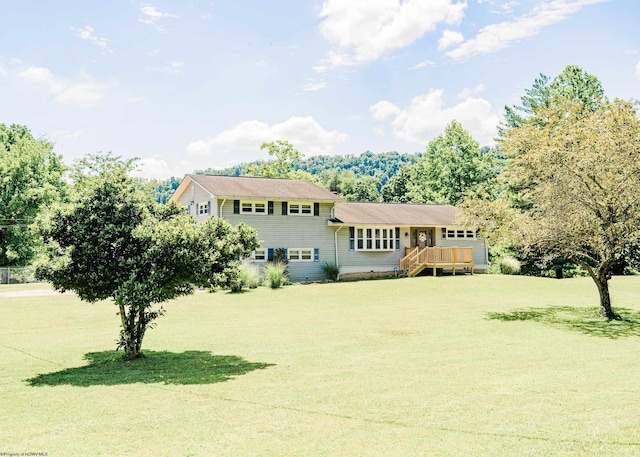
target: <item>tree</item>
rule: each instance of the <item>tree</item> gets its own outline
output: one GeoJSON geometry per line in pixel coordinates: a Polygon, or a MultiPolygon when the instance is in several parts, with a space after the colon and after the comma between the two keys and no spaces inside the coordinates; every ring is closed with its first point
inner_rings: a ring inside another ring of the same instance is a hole
{"type": "Polygon", "coordinates": [[[118,308],[121,321],[121,330],[118,348],[123,348],[126,360],[140,357],[143,338],[147,329],[152,327],[154,320],[165,313],[163,308],[153,308],[158,304],[193,292],[195,286],[212,287],[228,285],[237,274],[237,259],[241,256],[248,256],[259,244],[256,231],[243,225],[234,228],[222,219],[211,219],[200,225],[180,207],[173,203],[165,206],[153,203],[125,173],[128,166],[121,164],[101,171],[99,175],[82,181],[82,192],[77,192],[72,203],[55,211],[50,220],[41,230],[47,245],[48,260],[37,268],[37,277],[49,281],[57,291],[74,290],[80,299],[91,303],[110,298],[118,308]]]}
{"type": "Polygon", "coordinates": [[[261,150],[266,149],[270,157],[276,157],[273,160],[245,166],[245,174],[251,176],[258,176],[270,178],[278,178],[305,179],[314,182],[315,178],[310,173],[293,169],[292,163],[299,160],[305,156],[297,150],[291,143],[285,140],[278,140],[271,142],[264,142],[260,147],[261,150]]]}
{"type": "MultiPolygon", "coordinates": [[[[301,153],[300,158],[291,162],[292,171],[307,172],[300,176],[313,177],[319,177],[319,181],[325,188],[329,188],[325,183],[327,179],[327,174],[333,172],[348,171],[353,173],[355,178],[360,178],[366,176],[373,176],[379,178],[381,187],[402,168],[415,163],[421,154],[400,154],[396,152],[374,153],[368,151],[356,156],[351,154],[330,156],[321,155],[304,158],[301,153]]],[[[240,176],[246,174],[248,169],[255,176],[264,162],[258,161],[246,164],[242,164],[224,169],[216,169],[210,168],[196,171],[196,174],[240,176]]]]}
{"type": "Polygon", "coordinates": [[[409,184],[412,177],[413,170],[413,166],[407,165],[399,170],[395,175],[388,180],[386,184],[382,187],[381,192],[383,201],[387,202],[402,203],[406,203],[410,202],[409,188],[409,184]]]}
{"type": "Polygon", "coordinates": [[[530,209],[511,206],[502,201],[467,203],[468,221],[484,227],[483,233],[492,237],[488,224],[496,225],[496,221],[505,221],[506,228],[496,233],[510,237],[526,248],[543,252],[547,262],[559,257],[564,257],[582,266],[594,281],[599,293],[601,314],[608,319],[620,318],[612,308],[608,283],[614,261],[624,255],[627,248],[640,240],[640,121],[634,104],[622,101],[604,101],[592,110],[586,110],[580,100],[565,100],[535,113],[546,121],[544,126],[528,123],[506,132],[501,146],[513,158],[505,172],[506,181],[526,182],[530,209]]]}
{"type": "MultiPolygon", "coordinates": [[[[521,106],[505,107],[505,123],[499,127],[499,139],[504,139],[506,131],[530,124],[543,129],[547,125],[547,119],[543,114],[547,109],[565,110],[565,115],[577,119],[597,109],[604,100],[604,91],[599,79],[576,65],[568,65],[556,78],[551,78],[542,74],[534,82],[531,88],[525,90],[525,94],[521,99],[521,106]],[[564,107],[572,107],[567,112],[564,107]]],[[[507,201],[512,206],[527,210],[531,208],[532,203],[529,199],[529,183],[523,179],[518,180],[510,179],[503,182],[503,188],[499,191],[501,198],[507,201]]],[[[540,270],[540,255],[533,250],[529,250],[526,256],[522,258],[524,264],[523,271],[542,273],[546,270],[540,270]]],[[[562,278],[564,270],[568,268],[575,268],[575,264],[568,259],[560,257],[547,264],[554,271],[557,278],[562,278]]],[[[507,156],[507,162],[521,152],[513,149],[509,153],[500,147],[499,153],[507,156]]],[[[513,245],[514,251],[522,253],[518,246],[513,245]]]]}
{"type": "Polygon", "coordinates": [[[146,180],[142,183],[147,190],[151,195],[153,199],[159,203],[164,204],[168,202],[170,198],[178,187],[182,179],[175,177],[169,177],[171,178],[158,180],[156,179],[146,180]]]}
{"type": "Polygon", "coordinates": [[[454,120],[446,128],[444,134],[439,136],[429,143],[426,154],[421,157],[413,167],[412,179],[409,185],[409,193],[412,201],[422,203],[457,204],[466,193],[478,191],[486,186],[493,176],[493,157],[490,151],[482,155],[477,141],[463,128],[461,124],[454,120]]]}
{"type": "Polygon", "coordinates": [[[0,124],[0,266],[24,266],[29,264],[37,254],[42,244],[37,234],[33,229],[33,224],[37,216],[46,208],[64,196],[65,186],[62,176],[65,169],[60,157],[53,152],[53,145],[46,140],[34,138],[26,126],[0,124]]]}
{"type": "Polygon", "coordinates": [[[548,108],[553,104],[557,105],[560,100],[573,100],[579,102],[582,109],[573,113],[578,116],[581,111],[593,112],[604,99],[604,90],[598,78],[588,73],[578,66],[568,65],[559,75],[553,79],[543,74],[536,78],[531,88],[525,90],[525,95],[521,97],[521,105],[505,106],[505,123],[498,129],[501,137],[506,130],[519,127],[528,122],[537,123],[543,123],[545,120],[536,115],[541,111],[548,108]]]}
{"type": "Polygon", "coordinates": [[[348,201],[371,202],[377,202],[381,200],[380,191],[379,193],[380,182],[379,178],[372,176],[365,176],[357,177],[351,169],[347,170],[342,169],[338,170],[324,170],[320,176],[319,184],[332,192],[336,193],[344,198],[348,201]]]}
{"type": "Polygon", "coordinates": [[[379,202],[381,199],[380,191],[378,190],[380,181],[377,177],[366,176],[354,180],[351,187],[348,192],[343,195],[347,201],[370,202],[379,202]]]}

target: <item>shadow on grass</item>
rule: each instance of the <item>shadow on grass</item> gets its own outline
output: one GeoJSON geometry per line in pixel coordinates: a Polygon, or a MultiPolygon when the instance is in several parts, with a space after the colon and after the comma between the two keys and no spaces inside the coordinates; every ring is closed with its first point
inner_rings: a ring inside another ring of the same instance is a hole
{"type": "Polygon", "coordinates": [[[66,385],[79,386],[116,385],[138,383],[191,384],[209,384],[227,381],[233,377],[275,365],[264,363],[252,363],[236,356],[222,356],[203,351],[187,351],[180,353],[145,351],[144,357],[129,361],[124,360],[122,352],[105,351],[103,352],[86,353],[85,358],[89,365],[65,369],[61,371],[39,375],[26,381],[32,386],[53,386],[66,385]]]}
{"type": "Polygon", "coordinates": [[[614,308],[620,315],[622,319],[609,321],[600,316],[597,308],[588,308],[565,306],[552,306],[548,307],[520,309],[505,313],[493,312],[487,313],[487,318],[491,320],[512,321],[532,321],[550,325],[555,327],[578,332],[592,336],[614,339],[629,337],[640,337],[640,312],[623,308],[614,308]]]}

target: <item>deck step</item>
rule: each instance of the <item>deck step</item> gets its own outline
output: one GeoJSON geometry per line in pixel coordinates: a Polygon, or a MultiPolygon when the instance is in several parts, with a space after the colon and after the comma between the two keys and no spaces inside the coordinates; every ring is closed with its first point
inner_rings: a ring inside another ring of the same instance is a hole
{"type": "Polygon", "coordinates": [[[417,268],[414,269],[408,273],[409,278],[410,277],[414,277],[416,276],[426,268],[426,265],[422,264],[420,265],[418,265],[417,268]]]}

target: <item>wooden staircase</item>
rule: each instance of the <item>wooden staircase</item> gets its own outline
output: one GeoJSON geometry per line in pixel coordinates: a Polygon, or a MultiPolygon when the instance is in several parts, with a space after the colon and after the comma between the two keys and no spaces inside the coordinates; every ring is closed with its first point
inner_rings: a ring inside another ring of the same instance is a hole
{"type": "Polygon", "coordinates": [[[406,272],[409,277],[417,276],[420,272],[426,268],[433,268],[433,276],[436,276],[436,272],[438,268],[451,268],[454,276],[457,268],[470,268],[472,275],[474,270],[473,255],[473,247],[426,247],[422,249],[415,247],[408,252],[404,258],[400,259],[399,269],[406,272]]]}

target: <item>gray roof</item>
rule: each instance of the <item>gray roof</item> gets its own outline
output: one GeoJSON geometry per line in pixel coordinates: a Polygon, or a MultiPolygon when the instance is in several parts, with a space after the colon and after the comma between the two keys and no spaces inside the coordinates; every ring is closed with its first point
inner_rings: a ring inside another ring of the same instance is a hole
{"type": "Polygon", "coordinates": [[[403,203],[369,203],[343,202],[336,205],[334,223],[340,223],[358,225],[386,225],[419,226],[447,226],[456,225],[456,217],[462,211],[455,207],[450,205],[413,204],[403,203]]]}
{"type": "Polygon", "coordinates": [[[190,174],[186,176],[217,197],[236,198],[252,198],[285,200],[342,201],[341,197],[315,184],[305,180],[283,179],[255,177],[218,176],[190,174]]]}

